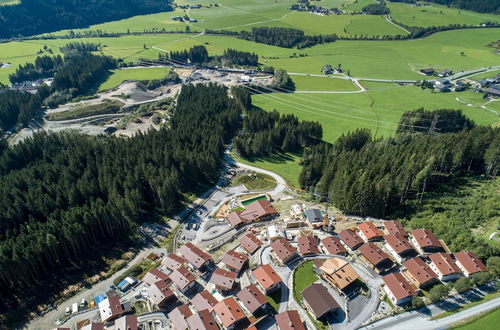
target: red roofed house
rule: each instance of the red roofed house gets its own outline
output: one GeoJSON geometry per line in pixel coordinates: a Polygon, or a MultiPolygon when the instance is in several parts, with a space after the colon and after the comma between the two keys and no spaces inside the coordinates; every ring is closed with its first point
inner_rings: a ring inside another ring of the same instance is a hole
{"type": "Polygon", "coordinates": [[[168,315],[169,323],[172,328],[175,329],[183,330],[188,329],[188,325],[187,320],[190,316],[194,315],[193,314],[188,305],[184,304],[184,305],[179,306],[172,310],[168,315]]]}
{"type": "Polygon", "coordinates": [[[253,270],[252,273],[256,280],[265,293],[266,295],[275,290],[279,288],[282,282],[281,278],[274,270],[269,264],[265,264],[253,270]]]}
{"type": "Polygon", "coordinates": [[[447,253],[443,253],[439,252],[439,253],[432,254],[428,257],[431,261],[430,266],[437,275],[441,281],[455,280],[463,275],[461,270],[456,264],[451,255],[447,253]]]}
{"type": "Polygon", "coordinates": [[[343,255],[344,256],[348,255],[348,251],[347,250],[342,243],[341,243],[339,238],[332,236],[326,236],[328,237],[322,239],[321,242],[326,253],[329,254],[343,255]]]}
{"type": "Polygon", "coordinates": [[[263,244],[263,242],[258,239],[254,234],[248,233],[248,234],[242,237],[239,242],[245,250],[251,254],[255,253],[263,244]]]}
{"type": "Polygon", "coordinates": [[[240,290],[237,294],[237,296],[241,303],[251,314],[255,314],[256,312],[264,310],[267,306],[268,301],[265,295],[259,290],[255,284],[252,284],[240,290]]]}
{"type": "Polygon", "coordinates": [[[408,234],[399,221],[391,220],[390,221],[386,221],[383,223],[385,230],[387,234],[399,234],[406,238],[407,236],[408,238],[408,234]]]}
{"type": "Polygon", "coordinates": [[[241,328],[238,326],[247,320],[247,319],[241,307],[237,302],[233,296],[226,298],[218,303],[214,308],[215,315],[219,322],[224,328],[228,329],[232,329],[241,328]]]}
{"type": "Polygon", "coordinates": [[[279,214],[269,201],[265,200],[258,200],[246,206],[245,210],[237,212],[231,212],[228,216],[229,223],[234,227],[237,227],[243,224],[256,221],[259,221],[272,216],[279,214]]]}
{"type": "Polygon", "coordinates": [[[371,222],[364,222],[358,225],[359,235],[365,242],[379,241],[383,238],[383,234],[381,230],[380,230],[371,222]]]}
{"type": "Polygon", "coordinates": [[[170,253],[163,259],[162,264],[163,265],[167,268],[172,271],[178,268],[183,265],[188,261],[182,257],[181,257],[174,253],[170,253]]]}
{"type": "Polygon", "coordinates": [[[369,266],[378,273],[380,273],[389,269],[393,266],[393,262],[385,252],[384,252],[377,246],[372,242],[368,243],[364,243],[359,249],[361,255],[361,259],[365,261],[369,266]]]}
{"type": "Polygon", "coordinates": [[[237,273],[230,271],[225,270],[218,268],[216,268],[214,272],[213,272],[209,281],[210,283],[214,284],[217,289],[223,291],[228,291],[232,290],[235,284],[237,273]]]}
{"type": "Polygon", "coordinates": [[[300,236],[297,241],[298,243],[298,248],[300,255],[304,256],[321,254],[318,245],[318,241],[316,237],[314,236],[300,236]]]}
{"type": "Polygon", "coordinates": [[[188,318],[187,321],[190,330],[216,330],[220,329],[210,311],[206,310],[202,310],[197,313],[195,313],[188,318]]]}
{"type": "Polygon", "coordinates": [[[178,250],[184,257],[193,268],[200,270],[208,265],[212,259],[211,255],[203,251],[191,243],[190,242],[185,244],[178,250]]]}
{"type": "Polygon", "coordinates": [[[195,277],[185,266],[181,266],[170,274],[170,278],[171,280],[177,287],[181,292],[186,293],[196,285],[196,281],[195,277]]]}
{"type": "Polygon", "coordinates": [[[168,280],[169,276],[157,268],[150,270],[145,276],[144,276],[142,281],[148,286],[150,286],[156,282],[160,281],[161,280],[168,280]]]}
{"type": "MultiPolygon", "coordinates": [[[[81,327],[80,330],[104,330],[104,323],[96,322],[98,323],[92,322],[89,324],[87,324],[81,327]]],[[[89,321],[88,319],[87,321],[89,321]]]]}
{"type": "Polygon", "coordinates": [[[168,286],[168,280],[160,280],[155,283],[148,288],[149,298],[153,305],[158,305],[156,306],[162,307],[174,302],[177,301],[177,297],[173,292],[168,286]]]}
{"type": "Polygon", "coordinates": [[[249,258],[245,255],[241,253],[239,253],[233,250],[229,250],[224,256],[221,261],[224,263],[227,268],[239,274],[248,264],[249,258]]]}
{"type": "Polygon", "coordinates": [[[98,304],[101,318],[102,322],[107,322],[116,319],[124,313],[124,309],[122,305],[118,296],[109,296],[98,304]]]}
{"type": "Polygon", "coordinates": [[[276,322],[278,330],[306,330],[306,329],[303,323],[297,310],[290,310],[277,314],[275,317],[276,322]]]}
{"type": "Polygon", "coordinates": [[[402,265],[407,269],[403,270],[404,275],[408,277],[418,288],[426,287],[438,281],[438,277],[436,273],[431,269],[429,265],[424,262],[422,258],[418,257],[406,261],[402,265]]]}
{"type": "Polygon", "coordinates": [[[484,271],[488,271],[487,267],[483,263],[480,259],[475,256],[472,252],[466,251],[462,251],[454,254],[457,266],[462,270],[464,274],[468,277],[473,274],[484,271]]]}
{"type": "Polygon", "coordinates": [[[410,239],[413,244],[418,250],[422,254],[426,253],[445,252],[441,244],[438,239],[432,231],[427,229],[416,229],[412,231],[412,235],[410,239]]]}
{"type": "Polygon", "coordinates": [[[395,233],[384,236],[386,241],[385,246],[392,256],[400,263],[403,261],[418,255],[417,251],[415,249],[407,239],[399,233],[395,233]]]}
{"type": "Polygon", "coordinates": [[[279,261],[283,265],[298,256],[297,251],[297,249],[290,244],[285,238],[281,237],[273,241],[270,245],[273,251],[272,251],[274,255],[279,261]]]}
{"type": "Polygon", "coordinates": [[[206,309],[207,310],[212,311],[215,305],[219,302],[211,293],[206,290],[203,290],[191,299],[191,303],[197,310],[199,312],[206,309]]]}
{"type": "Polygon", "coordinates": [[[397,305],[403,305],[411,302],[413,296],[416,296],[416,292],[412,286],[408,283],[401,273],[390,273],[390,274],[383,276],[382,279],[385,283],[384,288],[388,296],[393,303],[397,305]]]}
{"type": "Polygon", "coordinates": [[[137,315],[131,314],[133,315],[126,315],[121,317],[116,320],[114,324],[115,326],[115,330],[137,330],[138,326],[137,315]]]}
{"type": "Polygon", "coordinates": [[[353,251],[360,247],[364,242],[360,236],[359,236],[353,231],[349,229],[347,229],[340,232],[339,236],[341,240],[344,244],[349,250],[353,251]]]}

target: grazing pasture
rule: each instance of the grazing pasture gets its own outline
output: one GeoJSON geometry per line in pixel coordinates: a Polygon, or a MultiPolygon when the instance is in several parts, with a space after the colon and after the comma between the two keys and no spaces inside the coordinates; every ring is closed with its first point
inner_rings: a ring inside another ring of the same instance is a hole
{"type": "Polygon", "coordinates": [[[160,79],[164,78],[169,71],[169,68],[165,67],[145,67],[143,68],[136,68],[113,70],[112,73],[108,78],[108,79],[99,86],[99,91],[108,90],[118,86],[123,82],[127,80],[139,81],[143,81],[156,79],[160,79]]]}

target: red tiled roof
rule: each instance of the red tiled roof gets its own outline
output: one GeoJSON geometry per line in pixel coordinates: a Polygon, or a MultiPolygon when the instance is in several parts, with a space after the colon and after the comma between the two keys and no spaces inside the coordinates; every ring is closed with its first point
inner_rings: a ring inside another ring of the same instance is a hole
{"type": "Polygon", "coordinates": [[[144,276],[142,281],[147,284],[150,285],[151,285],[156,282],[162,280],[166,280],[170,277],[167,274],[163,273],[160,269],[156,268],[150,271],[144,276]]]}
{"type": "Polygon", "coordinates": [[[368,240],[381,237],[383,236],[383,233],[371,222],[364,222],[360,224],[359,223],[358,228],[368,240]]]}
{"type": "Polygon", "coordinates": [[[203,290],[191,299],[191,302],[195,308],[199,311],[205,310],[206,309],[210,311],[212,311],[213,307],[218,303],[218,300],[210,293],[206,290],[203,290]]]}
{"type": "Polygon", "coordinates": [[[274,285],[279,283],[283,281],[282,280],[281,278],[274,270],[269,264],[265,264],[261,266],[252,271],[253,274],[263,289],[266,290],[273,286],[274,285]]]}
{"type": "Polygon", "coordinates": [[[248,263],[249,258],[245,255],[237,252],[233,250],[229,250],[224,256],[221,261],[229,268],[238,271],[236,272],[240,272],[243,267],[248,263]]]}
{"type": "Polygon", "coordinates": [[[188,318],[187,321],[190,330],[218,330],[219,328],[216,322],[209,311],[207,310],[203,310],[196,313],[195,313],[188,318]]]}
{"type": "Polygon", "coordinates": [[[320,253],[317,238],[314,236],[302,236],[297,239],[299,252],[301,255],[318,254],[320,253]]]}
{"type": "Polygon", "coordinates": [[[191,243],[190,242],[183,245],[178,251],[183,255],[186,260],[198,269],[202,267],[209,261],[212,259],[211,255],[203,251],[191,243]]]}
{"type": "Polygon", "coordinates": [[[353,249],[358,246],[364,243],[364,241],[353,231],[349,229],[345,230],[343,230],[339,235],[340,239],[350,248],[353,249]]]}
{"type": "Polygon", "coordinates": [[[258,289],[256,285],[252,284],[237,292],[237,296],[245,308],[252,314],[268,302],[266,296],[258,289]]]}
{"type": "Polygon", "coordinates": [[[444,253],[438,252],[440,253],[435,253],[429,256],[429,257],[431,261],[443,276],[459,273],[461,273],[461,272],[460,268],[456,265],[453,259],[450,254],[446,253],[444,253]]]}
{"type": "Polygon", "coordinates": [[[442,246],[438,239],[432,231],[427,229],[416,229],[412,231],[412,234],[415,240],[421,249],[422,248],[442,248],[442,246]]]}
{"type": "Polygon", "coordinates": [[[405,252],[405,251],[414,250],[414,248],[408,240],[403,236],[399,233],[395,233],[384,236],[386,241],[392,248],[396,253],[401,254],[405,252]]]}
{"type": "Polygon", "coordinates": [[[249,253],[253,254],[259,247],[263,245],[263,242],[259,240],[256,236],[250,233],[248,233],[248,234],[242,237],[239,242],[249,253]]]}
{"type": "Polygon", "coordinates": [[[133,315],[126,315],[121,317],[115,321],[115,330],[137,330],[138,326],[137,315],[131,314],[133,315]]]}
{"type": "Polygon", "coordinates": [[[167,280],[161,280],[156,282],[149,287],[149,294],[150,298],[154,304],[159,305],[168,300],[175,297],[176,298],[175,294],[172,291],[168,286],[167,280]]]}
{"type": "Polygon", "coordinates": [[[231,225],[236,226],[242,223],[254,221],[267,216],[276,214],[278,213],[269,201],[265,200],[259,200],[247,205],[245,210],[238,212],[232,212],[228,215],[228,219],[231,225]]]}
{"type": "Polygon", "coordinates": [[[168,315],[170,322],[174,325],[176,329],[187,329],[188,327],[187,319],[191,316],[193,315],[188,305],[184,304],[172,310],[168,315]]]}
{"type": "Polygon", "coordinates": [[[184,266],[182,266],[172,272],[170,276],[170,278],[174,284],[178,286],[181,290],[183,290],[191,283],[195,281],[195,276],[184,266]]]}
{"type": "Polygon", "coordinates": [[[383,276],[382,279],[389,290],[390,290],[397,300],[403,299],[409,296],[415,296],[416,292],[410,284],[405,279],[401,273],[390,273],[390,274],[383,276]]]}
{"type": "Polygon", "coordinates": [[[388,233],[390,234],[394,234],[398,233],[402,235],[403,237],[407,237],[409,235],[408,234],[399,221],[391,220],[390,221],[386,221],[384,222],[384,226],[388,233]]]}
{"type": "Polygon", "coordinates": [[[162,262],[162,266],[163,265],[169,269],[174,270],[181,266],[185,264],[186,260],[185,258],[181,257],[174,253],[171,253],[166,256],[162,262]]]}
{"type": "Polygon", "coordinates": [[[275,318],[277,325],[279,330],[306,330],[306,329],[303,323],[297,310],[292,310],[284,312],[283,312],[276,315],[275,318]]]}
{"type": "Polygon", "coordinates": [[[374,243],[370,242],[371,243],[366,243],[362,245],[359,249],[359,250],[364,257],[374,266],[376,266],[385,261],[390,260],[389,256],[379,248],[374,243]]]}
{"type": "Polygon", "coordinates": [[[455,258],[469,274],[477,273],[478,272],[485,271],[489,270],[487,268],[480,259],[471,252],[467,251],[460,251],[462,252],[455,253],[454,256],[455,258]]]}
{"type": "Polygon", "coordinates": [[[406,261],[402,265],[407,268],[407,269],[421,284],[426,283],[431,280],[438,278],[437,274],[431,269],[429,265],[424,262],[420,257],[416,257],[406,261]]]}
{"type": "Polygon", "coordinates": [[[287,260],[289,258],[293,255],[297,253],[297,249],[290,244],[285,238],[281,237],[273,241],[270,245],[277,257],[283,261],[283,260],[287,260]]]}
{"type": "Polygon", "coordinates": [[[246,318],[246,317],[242,309],[237,302],[234,297],[228,297],[221,301],[214,307],[214,311],[219,319],[223,326],[227,328],[233,325],[237,322],[242,320],[246,318]]]}
{"type": "Polygon", "coordinates": [[[214,272],[213,272],[209,282],[224,290],[230,290],[233,288],[237,275],[237,273],[230,271],[225,270],[218,268],[216,268],[214,272]]]}
{"type": "Polygon", "coordinates": [[[329,236],[321,240],[321,242],[329,254],[341,254],[346,253],[348,252],[346,248],[342,245],[339,238],[333,236],[329,236]]]}

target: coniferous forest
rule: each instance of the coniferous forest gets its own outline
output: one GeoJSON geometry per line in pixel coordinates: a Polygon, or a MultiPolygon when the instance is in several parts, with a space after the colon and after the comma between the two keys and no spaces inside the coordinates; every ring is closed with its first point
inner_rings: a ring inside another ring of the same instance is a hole
{"type": "Polygon", "coordinates": [[[239,125],[241,107],[233,100],[228,97],[226,89],[217,85],[201,86],[184,85],[179,96],[176,110],[171,120],[171,128],[138,135],[130,139],[114,138],[102,136],[93,137],[70,132],[55,134],[39,134],[28,140],[8,149],[2,144],[0,159],[0,269],[0,309],[15,308],[16,301],[10,300],[23,290],[25,294],[37,289],[49,274],[64,270],[64,265],[77,263],[90,246],[103,242],[118,240],[143,221],[158,214],[171,214],[180,208],[184,194],[194,192],[217,179],[224,151],[224,142],[228,142],[239,125]]]}

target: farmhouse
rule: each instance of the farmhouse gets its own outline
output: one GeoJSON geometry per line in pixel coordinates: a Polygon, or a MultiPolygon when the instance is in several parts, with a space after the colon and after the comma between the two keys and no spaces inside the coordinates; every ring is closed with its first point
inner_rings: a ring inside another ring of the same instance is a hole
{"type": "Polygon", "coordinates": [[[339,255],[343,255],[345,256],[349,253],[342,243],[341,243],[339,238],[332,236],[327,236],[321,240],[321,243],[323,247],[327,254],[339,255]]]}
{"type": "Polygon", "coordinates": [[[219,290],[223,291],[227,291],[232,290],[235,284],[237,273],[231,271],[227,271],[219,268],[216,268],[214,272],[213,272],[209,282],[215,285],[215,287],[219,290]]]}
{"type": "Polygon", "coordinates": [[[333,73],[333,69],[332,65],[329,64],[325,64],[322,69],[322,73],[327,74],[331,74],[333,73]]]}
{"type": "Polygon", "coordinates": [[[484,91],[486,92],[486,96],[495,97],[500,97],[500,89],[492,88],[488,88],[484,91]]]}
{"type": "Polygon", "coordinates": [[[300,255],[304,256],[320,254],[317,237],[313,236],[302,236],[298,238],[298,247],[300,255]]]}
{"type": "Polygon", "coordinates": [[[455,253],[454,256],[457,265],[463,272],[468,278],[471,275],[479,272],[488,271],[487,267],[483,264],[481,260],[475,256],[472,252],[466,251],[460,251],[462,252],[455,253]]]}
{"type": "Polygon", "coordinates": [[[204,269],[207,265],[211,262],[212,258],[208,253],[204,252],[190,242],[185,244],[178,250],[184,257],[193,268],[200,270],[204,269]]]}
{"type": "Polygon", "coordinates": [[[183,265],[187,262],[186,259],[183,258],[174,253],[170,253],[163,259],[162,264],[164,266],[170,270],[172,271],[178,268],[183,265]]]}
{"type": "Polygon", "coordinates": [[[394,258],[400,263],[404,260],[417,256],[418,254],[414,247],[410,243],[405,237],[398,233],[394,234],[390,234],[385,237],[386,244],[385,245],[387,249],[394,258]]]}
{"type": "Polygon", "coordinates": [[[462,274],[462,272],[453,259],[450,254],[446,253],[436,253],[430,255],[429,258],[431,262],[430,266],[433,270],[438,276],[440,280],[444,281],[453,280],[459,278],[462,274]]]}
{"type": "Polygon", "coordinates": [[[160,269],[156,268],[157,269],[153,269],[147,273],[144,277],[142,281],[148,286],[150,286],[155,283],[161,280],[168,280],[169,276],[161,271],[160,269]]]}
{"type": "Polygon", "coordinates": [[[405,268],[403,271],[404,275],[419,288],[427,287],[438,281],[438,276],[431,268],[428,264],[424,262],[422,258],[417,257],[404,262],[403,265],[405,268]]]}
{"type": "Polygon", "coordinates": [[[290,310],[277,314],[275,317],[276,322],[278,330],[306,330],[306,329],[303,323],[297,310],[290,310]]]}
{"type": "Polygon", "coordinates": [[[245,255],[241,253],[239,253],[233,250],[229,250],[224,256],[221,261],[225,264],[226,268],[227,268],[239,274],[248,264],[249,258],[245,255]]]}
{"type": "Polygon", "coordinates": [[[137,330],[138,328],[138,324],[137,315],[131,314],[133,315],[126,315],[121,317],[116,320],[114,324],[115,328],[115,330],[137,330]]]}
{"type": "Polygon", "coordinates": [[[353,230],[347,229],[340,232],[339,236],[341,240],[349,250],[353,251],[360,247],[364,242],[353,230]]]}
{"type": "Polygon", "coordinates": [[[274,270],[269,264],[265,264],[252,271],[252,273],[260,287],[262,288],[266,295],[275,290],[279,288],[282,282],[281,278],[274,270]]]}
{"type": "Polygon", "coordinates": [[[433,75],[435,74],[435,70],[432,68],[428,68],[420,70],[420,72],[426,75],[431,76],[429,75],[433,75]]]}
{"type": "Polygon", "coordinates": [[[260,200],[251,203],[247,206],[245,210],[236,212],[231,212],[228,216],[228,221],[233,227],[237,227],[246,223],[263,220],[279,213],[276,210],[269,201],[265,200],[260,200]]]}
{"type": "Polygon", "coordinates": [[[239,242],[244,249],[249,253],[252,254],[256,252],[263,244],[263,242],[259,240],[256,236],[250,233],[248,233],[248,234],[242,237],[239,242]]]}
{"type": "Polygon", "coordinates": [[[440,252],[444,252],[443,246],[435,235],[431,230],[427,229],[416,229],[411,232],[412,236],[411,236],[410,240],[417,249],[421,254],[428,253],[440,252]]]}
{"type": "Polygon", "coordinates": [[[408,234],[399,221],[391,220],[390,221],[386,221],[383,223],[385,230],[387,234],[399,234],[406,238],[407,236],[408,238],[408,234]]]}
{"type": "Polygon", "coordinates": [[[154,305],[161,307],[170,303],[177,301],[177,298],[170,288],[169,289],[167,280],[159,280],[153,284],[148,288],[148,292],[151,303],[154,305]]]}
{"type": "Polygon", "coordinates": [[[196,285],[196,281],[195,276],[184,266],[182,266],[171,273],[170,278],[172,281],[182,293],[186,293],[187,292],[196,285]]]}
{"type": "Polygon", "coordinates": [[[107,298],[98,303],[100,315],[103,322],[107,322],[115,319],[120,316],[124,313],[124,309],[122,305],[118,296],[108,296],[107,298]]]}
{"type": "Polygon", "coordinates": [[[187,320],[193,314],[188,305],[184,304],[177,307],[171,311],[168,315],[169,323],[172,328],[179,329],[188,329],[188,325],[187,320]]]}
{"type": "Polygon", "coordinates": [[[331,296],[326,287],[318,283],[314,283],[302,291],[302,295],[306,308],[317,320],[329,313],[337,311],[340,307],[336,300],[331,296]]]}
{"type": "Polygon", "coordinates": [[[280,263],[284,265],[285,264],[296,257],[297,257],[297,249],[290,244],[285,238],[279,238],[275,240],[270,244],[270,245],[273,251],[272,251],[274,255],[280,263]]]}
{"type": "Polygon", "coordinates": [[[359,235],[365,242],[369,242],[378,241],[382,239],[383,237],[383,233],[371,222],[364,222],[358,225],[359,235]]]}
{"type": "Polygon", "coordinates": [[[359,276],[352,266],[346,261],[342,259],[338,258],[330,258],[324,262],[320,268],[321,272],[321,277],[329,283],[335,288],[340,291],[344,291],[345,292],[349,291],[351,284],[355,283],[359,276]]]}
{"type": "Polygon", "coordinates": [[[377,246],[372,242],[368,243],[364,243],[359,249],[361,253],[361,259],[365,261],[370,267],[378,273],[384,272],[389,269],[393,266],[393,262],[385,252],[384,252],[377,246]]]}
{"type": "Polygon", "coordinates": [[[255,284],[251,284],[238,292],[237,295],[238,298],[242,304],[251,314],[255,314],[256,312],[261,311],[266,308],[268,302],[266,296],[259,290],[255,284]]]}
{"type": "Polygon", "coordinates": [[[228,297],[218,303],[214,308],[214,310],[216,317],[223,326],[225,328],[230,330],[236,328],[247,319],[241,307],[237,302],[234,297],[228,297]]]}
{"type": "Polygon", "coordinates": [[[210,311],[206,310],[202,310],[197,313],[192,314],[187,320],[188,325],[189,329],[204,330],[217,330],[220,328],[217,324],[210,311]]]}
{"type": "Polygon", "coordinates": [[[211,311],[218,302],[218,300],[210,293],[206,290],[203,290],[191,299],[191,303],[196,309],[199,312],[203,310],[207,310],[211,311]]]}
{"type": "Polygon", "coordinates": [[[453,73],[453,71],[446,69],[442,70],[438,73],[439,78],[440,77],[447,77],[452,75],[453,73]]]}
{"type": "Polygon", "coordinates": [[[392,273],[381,277],[384,282],[384,289],[392,302],[397,305],[403,305],[411,302],[413,296],[416,296],[416,292],[415,290],[402,275],[401,273],[392,273]]]}

